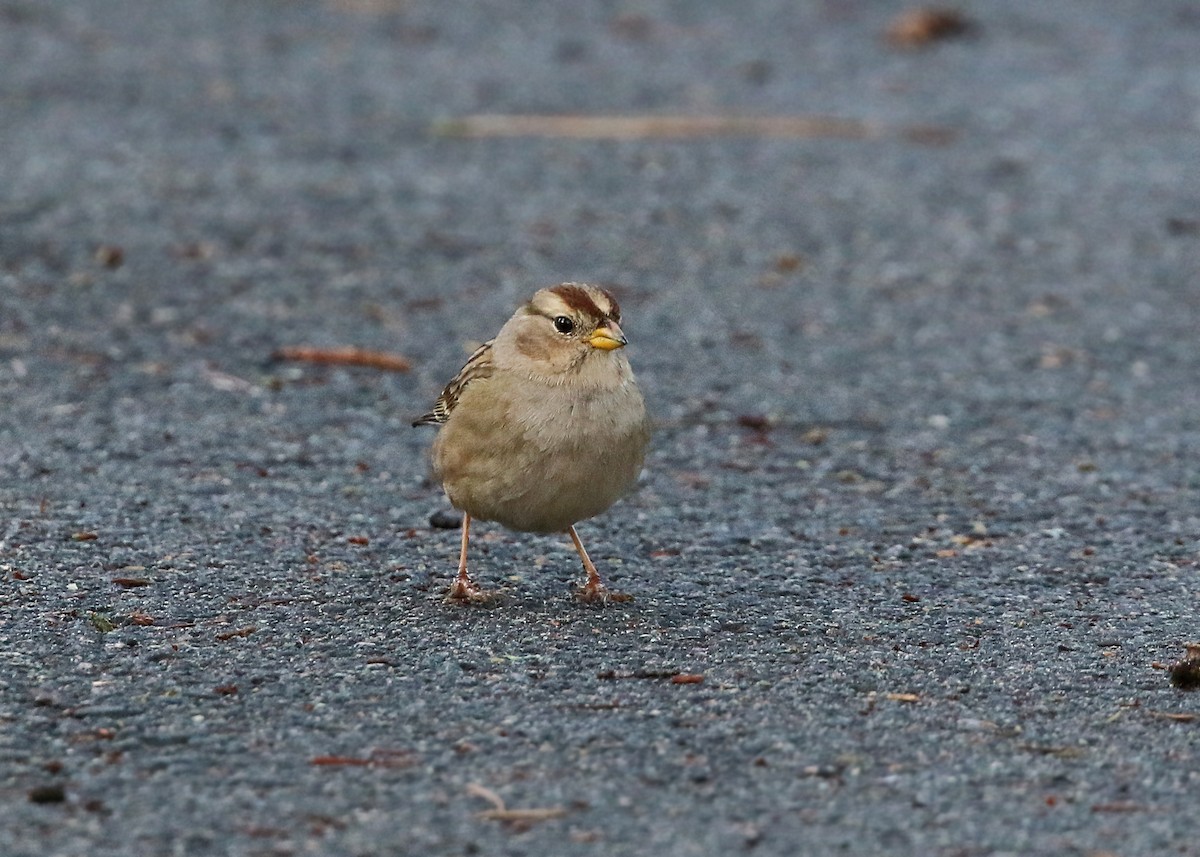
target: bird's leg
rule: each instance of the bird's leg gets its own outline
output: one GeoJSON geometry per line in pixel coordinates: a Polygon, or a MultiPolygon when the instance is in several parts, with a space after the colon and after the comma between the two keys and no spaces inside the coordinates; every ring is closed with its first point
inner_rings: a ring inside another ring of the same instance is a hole
{"type": "Polygon", "coordinates": [[[631,595],[611,590],[605,587],[595,566],[590,559],[574,527],[570,525],[568,532],[581,559],[588,576],[586,583],[582,586],[578,593],[579,600],[589,603],[623,602],[633,600],[631,595]]]}
{"type": "Polygon", "coordinates": [[[462,526],[460,561],[458,571],[446,597],[447,601],[470,602],[479,602],[487,600],[488,596],[469,578],[467,571],[467,559],[471,516],[464,512],[462,526]]]}

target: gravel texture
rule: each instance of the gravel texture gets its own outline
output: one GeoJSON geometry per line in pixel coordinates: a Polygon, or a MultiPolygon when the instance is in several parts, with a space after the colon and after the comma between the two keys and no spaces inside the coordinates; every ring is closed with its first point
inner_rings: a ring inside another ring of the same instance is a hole
{"type": "Polygon", "coordinates": [[[1190,0],[966,3],[967,33],[908,50],[883,38],[903,4],[887,2],[444,3],[390,0],[0,0],[0,855],[936,855],[1200,855],[1200,695],[1171,686],[1167,668],[1200,633],[1200,15],[1190,0]],[[456,559],[457,533],[430,523],[445,503],[427,475],[428,432],[408,428],[465,358],[534,288],[572,278],[610,284],[623,300],[632,354],[659,427],[640,490],[580,532],[601,569],[636,601],[593,610],[570,597],[581,574],[568,541],[476,528],[475,576],[508,594],[499,607],[466,610],[440,601],[456,559]],[[871,138],[471,139],[436,133],[446,120],[477,113],[724,114],[829,115],[871,122],[871,138]],[[272,360],[280,345],[354,345],[407,355],[410,374],[272,360]]]}

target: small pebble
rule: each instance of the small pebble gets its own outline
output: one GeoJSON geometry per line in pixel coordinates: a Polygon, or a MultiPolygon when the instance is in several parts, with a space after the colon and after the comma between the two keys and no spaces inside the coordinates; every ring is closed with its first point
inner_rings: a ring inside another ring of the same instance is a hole
{"type": "Polygon", "coordinates": [[[41,804],[59,803],[64,802],[66,798],[63,786],[55,784],[35,787],[29,791],[28,798],[30,802],[41,804]]]}
{"type": "Polygon", "coordinates": [[[462,514],[456,511],[439,509],[430,516],[429,522],[431,527],[438,529],[457,529],[461,527],[462,523],[462,514]]]}
{"type": "Polygon", "coordinates": [[[1187,643],[1186,648],[1186,656],[1172,665],[1169,670],[1170,679],[1173,686],[1182,690],[1195,690],[1200,689],[1200,643],[1187,643]]]}

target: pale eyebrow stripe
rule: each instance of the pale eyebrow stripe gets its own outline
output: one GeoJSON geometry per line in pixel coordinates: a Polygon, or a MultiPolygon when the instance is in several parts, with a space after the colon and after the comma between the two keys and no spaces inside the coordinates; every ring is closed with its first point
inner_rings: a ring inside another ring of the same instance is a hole
{"type": "MultiPolygon", "coordinates": [[[[551,295],[555,306],[539,306],[537,302],[531,301],[526,305],[526,312],[530,314],[536,314],[549,318],[553,318],[560,315],[570,315],[572,311],[569,305],[556,295],[551,295]]],[[[542,300],[545,300],[544,295],[542,300]]]]}

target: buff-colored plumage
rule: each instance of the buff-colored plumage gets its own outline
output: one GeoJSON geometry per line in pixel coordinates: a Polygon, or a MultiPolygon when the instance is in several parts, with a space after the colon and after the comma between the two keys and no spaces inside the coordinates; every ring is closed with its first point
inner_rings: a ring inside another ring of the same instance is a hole
{"type": "Polygon", "coordinates": [[[465,572],[470,518],[497,522],[514,530],[545,533],[566,531],[574,541],[589,576],[581,596],[589,600],[610,600],[617,596],[604,588],[574,529],[574,524],[603,512],[632,487],[641,469],[650,431],[643,400],[624,352],[619,307],[611,294],[594,286],[568,283],[539,291],[509,319],[494,339],[478,349],[442,394],[432,411],[414,423],[441,426],[432,448],[433,469],[452,504],[465,513],[459,573],[450,594],[452,598],[474,600],[482,596],[465,572]]]}

